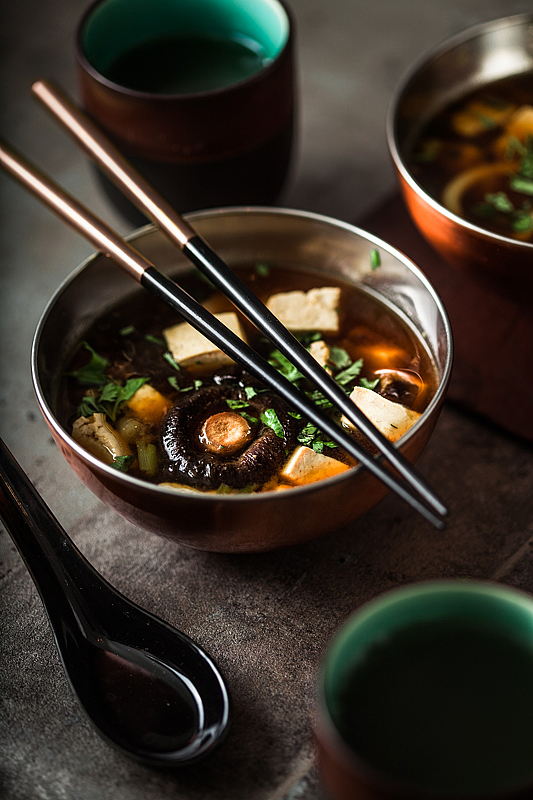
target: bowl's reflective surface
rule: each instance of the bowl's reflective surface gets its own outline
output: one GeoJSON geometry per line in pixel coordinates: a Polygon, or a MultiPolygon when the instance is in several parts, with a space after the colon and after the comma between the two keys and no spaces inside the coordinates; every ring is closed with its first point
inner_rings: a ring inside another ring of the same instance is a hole
{"type": "MultiPolygon", "coordinates": [[[[35,335],[32,357],[32,374],[38,402],[59,448],[77,475],[102,501],[134,523],[150,531],[195,548],[223,552],[248,552],[261,551],[310,540],[345,524],[367,511],[387,493],[381,483],[359,467],[334,478],[284,492],[269,492],[253,495],[186,495],[135,479],[104,465],[77,445],[55,416],[59,378],[67,360],[94,318],[139,288],[104,256],[95,254],[77,269],[57,291],[44,313],[35,335]]],[[[186,218],[229,264],[263,260],[284,267],[303,267],[308,271],[325,272],[351,282],[357,282],[388,304],[423,335],[435,360],[439,377],[438,391],[419,421],[401,440],[401,449],[411,462],[417,458],[434,428],[450,377],[452,353],[451,333],[445,310],[427,279],[407,258],[374,237],[344,223],[304,212],[262,208],[244,208],[194,213],[186,218]],[[381,254],[381,267],[372,271],[370,253],[376,246],[381,254]]],[[[163,271],[175,277],[190,269],[190,264],[152,225],[135,232],[129,240],[163,271]]]]}
{"type": "Polygon", "coordinates": [[[399,85],[391,101],[387,122],[387,137],[403,196],[414,222],[425,237],[445,259],[458,268],[509,291],[518,294],[526,287],[533,288],[533,244],[491,233],[464,220],[447,209],[431,196],[417,183],[409,169],[408,156],[421,130],[428,120],[447,105],[486,83],[524,72],[533,71],[533,14],[522,14],[477,25],[435,47],[412,68],[399,85]]]}

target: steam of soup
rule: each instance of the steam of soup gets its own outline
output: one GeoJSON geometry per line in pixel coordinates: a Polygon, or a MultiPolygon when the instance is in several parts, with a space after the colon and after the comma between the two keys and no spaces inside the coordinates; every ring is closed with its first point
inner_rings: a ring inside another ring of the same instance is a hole
{"type": "Polygon", "coordinates": [[[415,143],[409,158],[411,172],[426,191],[452,212],[472,223],[498,234],[530,242],[533,236],[533,76],[527,73],[491,83],[471,93],[443,109],[428,122],[415,143]]]}
{"type": "MultiPolygon", "coordinates": [[[[75,440],[89,452],[115,468],[142,479],[182,491],[227,494],[281,490],[327,478],[350,469],[354,462],[343,450],[186,323],[142,291],[97,319],[80,344],[63,378],[60,415],[75,440]]],[[[427,349],[415,331],[383,304],[354,286],[333,281],[327,277],[260,264],[238,270],[240,276],[261,298],[392,442],[396,440],[416,422],[436,388],[436,369],[427,349]]],[[[256,329],[235,311],[227,299],[192,272],[179,283],[261,354],[288,379],[308,394],[327,413],[337,418],[340,414],[256,329]]],[[[347,419],[338,421],[358,439],[362,437],[347,419]]]]}

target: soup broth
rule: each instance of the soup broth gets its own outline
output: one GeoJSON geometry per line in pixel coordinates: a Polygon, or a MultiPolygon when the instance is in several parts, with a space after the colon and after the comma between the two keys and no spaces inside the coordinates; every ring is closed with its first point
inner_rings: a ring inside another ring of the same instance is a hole
{"type": "MultiPolygon", "coordinates": [[[[186,491],[236,493],[286,489],[336,474],[353,466],[350,457],[260,382],[213,347],[199,348],[195,332],[171,310],[141,290],[96,320],[78,347],[62,379],[59,418],[82,446],[114,467],[136,477],[186,491]],[[193,347],[183,355],[181,348],[193,347]]],[[[412,425],[429,402],[437,386],[437,371],[426,346],[409,324],[368,293],[326,276],[256,264],[235,270],[264,302],[292,302],[297,314],[315,302],[337,297],[338,328],[298,330],[294,333],[349,394],[356,390],[402,415],[412,425]]],[[[236,312],[231,303],[200,276],[192,273],[180,278],[180,285],[214,313],[234,316],[244,339],[332,416],[339,414],[255,328],[236,312]]],[[[389,425],[392,441],[401,433],[394,419],[389,425]]],[[[360,434],[346,423],[356,439],[360,434]]]]}
{"type": "Polygon", "coordinates": [[[472,223],[501,235],[528,241],[533,238],[533,73],[525,73],[488,84],[446,107],[434,116],[422,130],[408,158],[412,174],[426,191],[451,211],[472,223]]]}

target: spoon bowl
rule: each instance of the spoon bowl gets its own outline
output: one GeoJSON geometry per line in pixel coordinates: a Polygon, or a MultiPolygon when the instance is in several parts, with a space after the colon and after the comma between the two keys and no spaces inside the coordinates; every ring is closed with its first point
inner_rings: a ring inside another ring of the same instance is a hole
{"type": "Polygon", "coordinates": [[[0,516],[27,566],[38,590],[48,616],[60,657],[71,687],[90,721],[102,737],[128,755],[149,765],[170,768],[188,764],[208,755],[223,739],[229,726],[229,695],[222,676],[208,655],[185,635],[124,597],[97,572],[75,546],[36,491],[1,439],[0,442],[0,516]]]}

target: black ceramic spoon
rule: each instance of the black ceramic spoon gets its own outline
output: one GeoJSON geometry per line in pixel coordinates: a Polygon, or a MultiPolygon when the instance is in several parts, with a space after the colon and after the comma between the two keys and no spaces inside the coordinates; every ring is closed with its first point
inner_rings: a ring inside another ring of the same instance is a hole
{"type": "Polygon", "coordinates": [[[37,587],[49,619],[62,662],[71,686],[88,718],[103,737],[128,755],[153,766],[174,767],[187,764],[210,753],[226,733],[229,722],[229,697],[223,678],[209,657],[185,635],[130,601],[114,589],[91,565],[74,545],[0,438],[0,516],[18,549],[37,587]]]}

